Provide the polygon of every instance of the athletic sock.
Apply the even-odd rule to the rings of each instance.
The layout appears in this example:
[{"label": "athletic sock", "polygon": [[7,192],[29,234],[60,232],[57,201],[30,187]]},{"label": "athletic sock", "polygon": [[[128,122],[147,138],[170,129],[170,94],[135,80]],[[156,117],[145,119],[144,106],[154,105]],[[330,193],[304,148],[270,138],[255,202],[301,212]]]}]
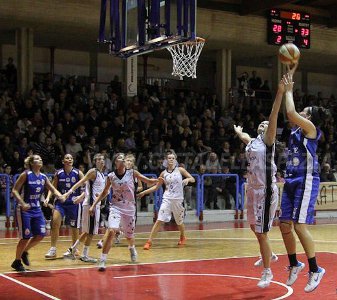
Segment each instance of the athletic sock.
[{"label": "athletic sock", "polygon": [[315,274],[318,270],[317,262],[316,261],[316,257],[311,257],[313,258],[308,259],[309,267],[310,272],[315,272]]},{"label": "athletic sock", "polygon": [[298,265],[298,262],[296,257],[296,253],[294,254],[288,254],[289,262],[291,267],[294,267]]},{"label": "athletic sock", "polygon": [[89,246],[85,246],[83,247],[83,251],[82,255],[84,256],[88,256],[89,250]]},{"label": "athletic sock", "polygon": [[103,254],[102,252],[101,256],[101,260],[104,261],[106,261],[107,257],[107,254]]}]

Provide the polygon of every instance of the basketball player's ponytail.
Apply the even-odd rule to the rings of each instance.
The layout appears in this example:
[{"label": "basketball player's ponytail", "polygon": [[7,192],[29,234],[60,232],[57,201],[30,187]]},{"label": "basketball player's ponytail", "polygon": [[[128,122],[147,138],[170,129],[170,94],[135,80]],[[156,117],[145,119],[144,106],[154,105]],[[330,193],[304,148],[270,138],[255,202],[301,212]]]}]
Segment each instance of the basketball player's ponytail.
[{"label": "basketball player's ponytail", "polygon": [[318,125],[324,121],[331,116],[331,113],[329,109],[325,109],[324,107],[320,106],[312,106],[311,109],[311,121],[316,125]]},{"label": "basketball player's ponytail", "polygon": [[34,155],[29,155],[29,156],[25,158],[24,163],[24,168],[28,170],[28,169],[31,170],[31,166],[33,163],[34,159]]}]

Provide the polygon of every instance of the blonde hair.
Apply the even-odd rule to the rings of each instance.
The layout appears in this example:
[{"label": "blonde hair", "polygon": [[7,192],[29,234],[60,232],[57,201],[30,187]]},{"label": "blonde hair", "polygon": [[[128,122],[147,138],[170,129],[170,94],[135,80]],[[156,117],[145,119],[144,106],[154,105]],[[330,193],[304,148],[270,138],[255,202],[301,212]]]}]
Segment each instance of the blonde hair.
[{"label": "blonde hair", "polygon": [[30,155],[24,159],[24,168],[27,169],[31,170],[31,166],[33,163],[35,154],[31,154],[33,155]]},{"label": "blonde hair", "polygon": [[126,153],[125,159],[131,159],[133,162],[134,163],[136,159],[135,155],[131,153],[127,154]]}]

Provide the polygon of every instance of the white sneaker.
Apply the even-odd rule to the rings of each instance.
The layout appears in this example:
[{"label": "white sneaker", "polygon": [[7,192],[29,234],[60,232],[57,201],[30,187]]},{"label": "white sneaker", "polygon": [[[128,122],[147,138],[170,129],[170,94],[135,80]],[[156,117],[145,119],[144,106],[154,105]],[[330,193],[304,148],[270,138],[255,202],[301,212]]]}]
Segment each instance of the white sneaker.
[{"label": "white sneaker", "polygon": [[308,282],[305,288],[304,289],[305,292],[310,292],[316,289],[325,273],[326,272],[324,268],[319,267],[318,270],[318,272],[309,272],[309,277]]},{"label": "white sneaker", "polygon": [[103,247],[103,241],[101,240],[99,240],[96,245],[97,245],[98,250],[99,249],[102,249]]},{"label": "white sneaker", "polygon": [[75,252],[72,248],[68,248],[68,249],[63,255],[64,258],[75,260]]},{"label": "white sneaker", "polygon": [[50,220],[46,220],[46,230],[51,230],[51,221]]},{"label": "white sneaker", "polygon": [[97,259],[87,256],[80,256],[80,260],[84,262],[93,263],[97,263]]},{"label": "white sneaker", "polygon": [[137,260],[138,254],[135,247],[130,247],[132,248],[129,248],[131,260],[132,262],[136,262]]},{"label": "white sneaker", "polygon": [[271,282],[272,278],[273,280],[273,275],[270,269],[268,270],[264,269],[263,273],[262,271],[262,276],[260,281],[258,282],[257,286],[261,288],[265,288],[269,286]]},{"label": "white sneaker", "polygon": [[106,264],[105,266],[106,261],[101,259],[100,259],[98,263],[98,271],[103,272],[106,270]]},{"label": "white sneaker", "polygon": [[56,249],[55,247],[51,247],[47,253],[45,254],[45,258],[49,258],[48,259],[52,258],[56,258]]},{"label": "white sneaker", "polygon": [[297,280],[298,276],[299,273],[304,269],[305,265],[304,263],[298,261],[298,265],[293,267],[289,266],[288,268],[289,272],[289,276],[286,282],[286,285],[291,286]]},{"label": "white sneaker", "polygon": [[[260,260],[257,260],[254,264],[254,266],[258,267],[263,266],[263,261],[261,255],[259,259]],[[278,260],[278,256],[276,254],[272,253],[271,260],[271,262],[277,262]]]}]

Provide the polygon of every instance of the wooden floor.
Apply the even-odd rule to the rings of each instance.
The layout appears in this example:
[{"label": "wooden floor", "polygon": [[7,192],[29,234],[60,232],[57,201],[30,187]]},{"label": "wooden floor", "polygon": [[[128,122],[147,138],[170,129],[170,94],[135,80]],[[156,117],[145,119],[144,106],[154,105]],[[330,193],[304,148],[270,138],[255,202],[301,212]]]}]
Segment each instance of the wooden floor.
[{"label": "wooden floor", "polygon": [[[243,223],[244,228],[233,228],[233,222],[227,222],[214,226],[209,226],[205,225],[203,230],[187,230],[187,245],[181,247],[177,246],[179,234],[177,231],[161,231],[154,241],[152,250],[146,251],[141,248],[148,238],[148,232],[141,232],[136,234],[136,245],[138,252],[138,263],[150,263],[183,260],[213,259],[217,258],[240,257],[257,257],[259,253],[257,241],[255,237],[245,223]],[[31,269],[36,270],[44,270],[68,268],[78,268],[85,267],[89,265],[78,260],[74,261],[61,258],[62,255],[71,244],[71,240],[69,236],[62,236],[59,240],[57,251],[58,259],[52,260],[45,260],[44,255],[48,250],[50,246],[50,237],[46,237],[41,243],[30,251]],[[337,224],[319,224],[311,226],[310,230],[316,243],[316,251],[321,252],[326,252],[337,253]],[[0,272],[8,272],[12,271],[10,265],[14,258],[17,241],[17,238],[0,238],[0,251],[1,255],[0,266]],[[121,244],[114,246],[110,251],[108,258],[108,264],[130,264],[130,258],[126,240],[122,239]],[[281,236],[278,227],[274,226],[269,235],[274,253],[285,254],[285,250]],[[96,243],[99,237],[98,235],[93,241],[89,255],[98,258],[100,257],[101,250],[96,248]],[[302,246],[298,243],[298,252],[303,253]],[[221,227],[217,229],[208,229],[206,228]],[[191,228],[199,228],[194,226],[188,226]],[[333,223],[334,220],[329,220]]]}]

